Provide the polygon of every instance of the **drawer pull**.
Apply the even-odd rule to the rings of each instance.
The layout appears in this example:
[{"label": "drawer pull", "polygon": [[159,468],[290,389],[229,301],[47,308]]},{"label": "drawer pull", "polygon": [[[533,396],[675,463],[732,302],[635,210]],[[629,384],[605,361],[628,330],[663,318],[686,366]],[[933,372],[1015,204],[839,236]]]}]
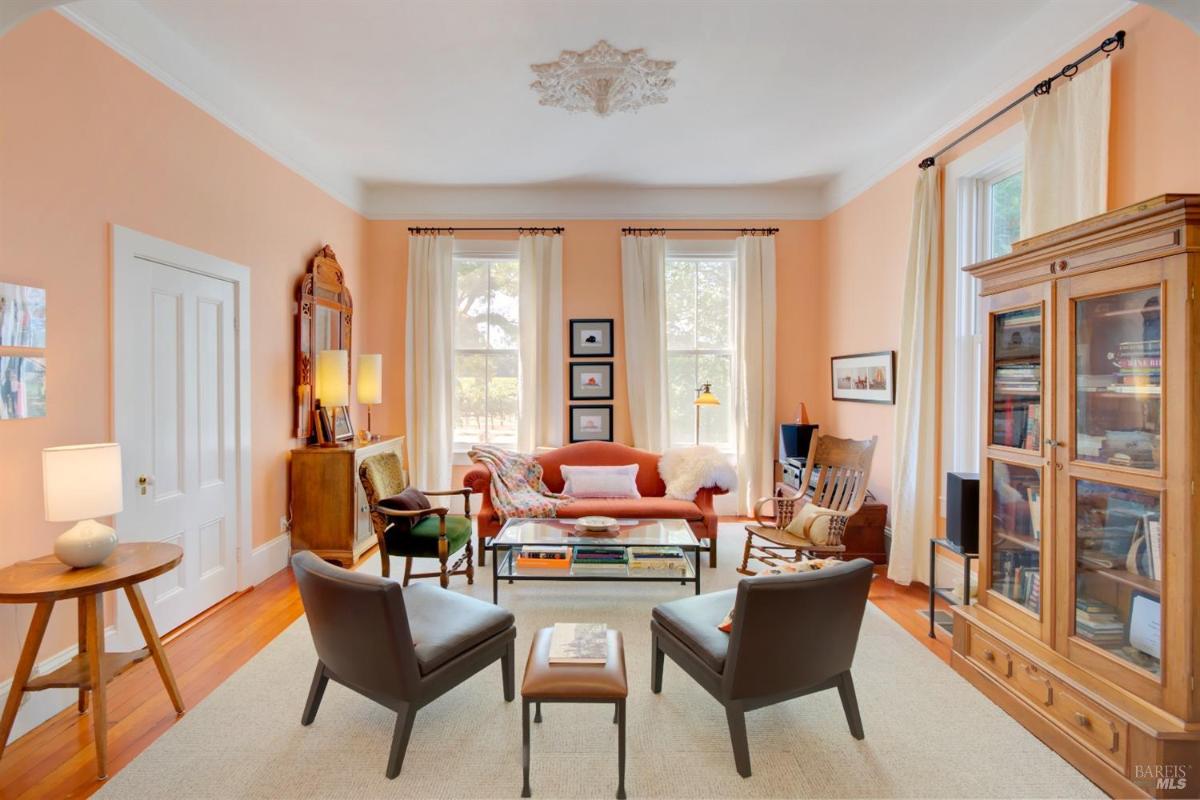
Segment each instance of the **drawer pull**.
[{"label": "drawer pull", "polygon": [[995,656],[992,650],[986,648],[983,653],[985,660],[991,662],[995,662]]},{"label": "drawer pull", "polygon": [[1076,712],[1074,716],[1077,724],[1085,728],[1090,726],[1091,722],[1088,716],[1082,713]]}]

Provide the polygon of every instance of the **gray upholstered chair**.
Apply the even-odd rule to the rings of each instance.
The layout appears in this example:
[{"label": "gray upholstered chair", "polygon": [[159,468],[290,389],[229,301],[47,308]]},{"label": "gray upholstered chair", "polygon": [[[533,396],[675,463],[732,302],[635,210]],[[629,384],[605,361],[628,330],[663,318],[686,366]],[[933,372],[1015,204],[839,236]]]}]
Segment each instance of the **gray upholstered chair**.
[{"label": "gray upholstered chair", "polygon": [[297,553],[291,561],[319,660],[302,717],[302,725],[312,725],[330,679],[397,712],[386,776],[393,779],[400,772],[417,710],[498,660],[502,663],[504,700],[515,699],[514,644],[516,633],[513,614],[497,606],[429,584],[415,584],[405,589],[399,583],[376,576],[356,573],[324,562],[308,551]]},{"label": "gray upholstered chair", "polygon": [[[725,707],[737,771],[745,778],[752,774],[744,713],[748,711],[827,689],[838,689],[851,734],[858,739],[865,738],[850,672],[872,577],[872,563],[862,558],[811,572],[744,578],[735,589],[676,600],[654,607],[652,614],[652,692],[661,693],[664,658],[666,654]],[[732,606],[735,610],[731,634],[716,629]]]}]

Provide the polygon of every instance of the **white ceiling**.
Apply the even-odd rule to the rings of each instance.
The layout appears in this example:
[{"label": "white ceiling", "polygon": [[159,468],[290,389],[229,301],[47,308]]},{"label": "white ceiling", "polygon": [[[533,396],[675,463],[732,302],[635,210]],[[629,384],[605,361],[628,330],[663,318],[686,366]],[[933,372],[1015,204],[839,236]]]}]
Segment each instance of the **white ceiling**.
[{"label": "white ceiling", "polygon": [[[65,13],[245,136],[354,207],[376,217],[512,216],[815,217],[833,209],[915,155],[938,134],[1024,80],[1132,5],[1125,0],[557,0],[83,0],[67,5]],[[538,105],[529,64],[554,60],[562,49],[585,49],[602,38],[623,49],[644,47],[650,57],[677,61],[669,103],[602,119]]]}]

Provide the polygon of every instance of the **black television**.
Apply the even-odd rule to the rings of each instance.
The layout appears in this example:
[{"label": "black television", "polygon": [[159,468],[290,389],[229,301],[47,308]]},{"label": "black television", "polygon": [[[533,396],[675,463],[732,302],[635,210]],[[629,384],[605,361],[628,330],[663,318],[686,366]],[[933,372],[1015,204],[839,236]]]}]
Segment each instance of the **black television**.
[{"label": "black television", "polygon": [[820,427],[815,424],[784,423],[780,425],[778,458],[782,463],[791,460],[803,460],[807,458],[813,434]]}]

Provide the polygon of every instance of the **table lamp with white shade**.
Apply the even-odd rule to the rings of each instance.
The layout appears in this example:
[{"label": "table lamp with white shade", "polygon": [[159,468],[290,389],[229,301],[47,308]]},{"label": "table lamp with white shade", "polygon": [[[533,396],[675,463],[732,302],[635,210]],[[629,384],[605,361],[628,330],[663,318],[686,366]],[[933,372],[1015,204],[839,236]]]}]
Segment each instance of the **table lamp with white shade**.
[{"label": "table lamp with white shade", "polygon": [[48,448],[43,450],[43,483],[45,518],[51,522],[74,521],[75,525],[57,537],[54,544],[54,554],[64,563],[73,567],[87,567],[99,564],[110,555],[118,543],[115,529],[96,521],[95,517],[106,517],[120,512],[123,506],[120,444],[105,443]]},{"label": "table lamp with white shade", "polygon": [[382,354],[361,354],[358,358],[358,369],[356,386],[358,403],[367,407],[367,422],[364,438],[367,442],[380,438],[372,432],[371,419],[371,406],[382,403]]},{"label": "table lamp with white shade", "polygon": [[332,430],[336,427],[336,416],[340,407],[345,414],[345,408],[349,403],[349,352],[345,350],[322,350],[317,353],[314,386],[314,393],[317,411],[325,410],[330,423],[330,438],[322,444],[337,446],[336,437]]},{"label": "table lamp with white shade", "polygon": [[700,415],[702,406],[720,406],[720,401],[711,391],[711,383],[705,383],[697,390],[697,396],[694,402],[696,409],[695,434],[695,442],[697,446],[700,444]]}]

